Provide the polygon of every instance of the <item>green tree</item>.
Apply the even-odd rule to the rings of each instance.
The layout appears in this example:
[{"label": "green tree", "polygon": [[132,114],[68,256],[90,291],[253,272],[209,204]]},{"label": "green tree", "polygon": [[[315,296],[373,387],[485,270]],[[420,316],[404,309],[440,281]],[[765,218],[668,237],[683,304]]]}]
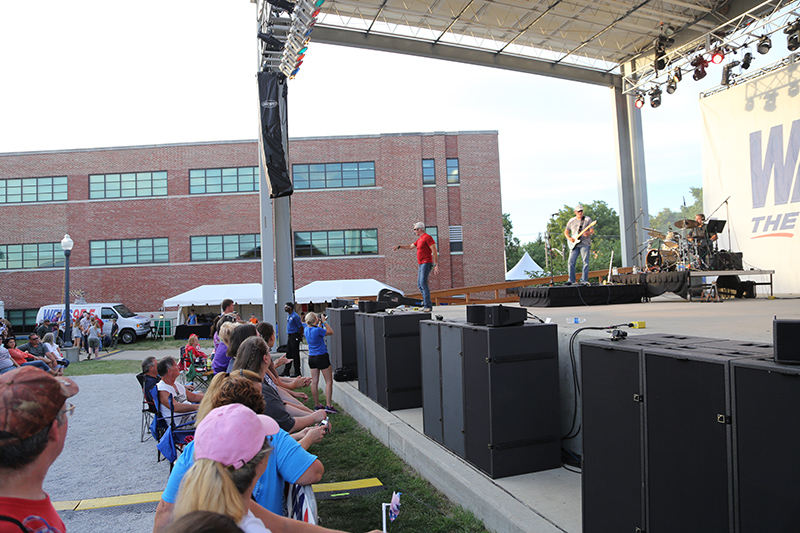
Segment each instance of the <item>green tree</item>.
[{"label": "green tree", "polygon": [[513,226],[508,213],[503,213],[503,225],[505,245],[506,267],[506,271],[507,271],[517,264],[522,257],[524,253],[520,244],[520,240],[513,236]]},{"label": "green tree", "polygon": [[676,212],[668,208],[663,208],[656,216],[650,216],[650,228],[666,233],[670,231],[670,227],[674,228],[674,223],[681,219],[686,219],[693,220],[696,214],[703,212],[703,191],[702,187],[690,187],[690,193],[694,199],[693,203],[685,207],[681,206]]}]

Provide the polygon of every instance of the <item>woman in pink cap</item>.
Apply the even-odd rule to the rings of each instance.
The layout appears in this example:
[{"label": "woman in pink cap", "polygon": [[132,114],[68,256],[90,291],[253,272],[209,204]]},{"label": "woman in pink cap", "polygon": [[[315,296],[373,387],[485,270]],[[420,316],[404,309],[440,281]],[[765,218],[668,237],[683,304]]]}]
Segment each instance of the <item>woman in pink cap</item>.
[{"label": "woman in pink cap", "polygon": [[267,438],[279,432],[278,424],[268,416],[258,415],[249,408],[239,404],[230,404],[211,410],[197,427],[194,440],[194,463],[183,479],[175,508],[176,518],[197,510],[216,512],[231,517],[245,533],[262,533],[271,531],[247,508],[257,479],[264,473],[271,447]]}]

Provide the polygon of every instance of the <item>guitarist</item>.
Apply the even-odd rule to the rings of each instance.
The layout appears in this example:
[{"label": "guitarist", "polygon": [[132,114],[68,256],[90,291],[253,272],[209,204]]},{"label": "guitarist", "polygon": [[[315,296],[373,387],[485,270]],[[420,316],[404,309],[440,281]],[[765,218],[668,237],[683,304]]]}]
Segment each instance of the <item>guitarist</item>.
[{"label": "guitarist", "polygon": [[591,237],[595,231],[590,217],[584,215],[582,205],[578,204],[575,208],[575,216],[569,220],[564,230],[564,234],[568,241],[571,249],[568,262],[569,272],[569,280],[567,286],[576,283],[576,265],[578,254],[580,253],[583,265],[581,284],[588,284],[589,268],[589,255],[591,247]]}]

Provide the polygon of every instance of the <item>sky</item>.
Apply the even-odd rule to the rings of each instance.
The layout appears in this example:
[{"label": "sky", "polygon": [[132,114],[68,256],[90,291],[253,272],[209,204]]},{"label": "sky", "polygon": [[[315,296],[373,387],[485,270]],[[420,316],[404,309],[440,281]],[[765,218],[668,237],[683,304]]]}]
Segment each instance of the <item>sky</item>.
[{"label": "sky", "polygon": [[[1,2],[0,12],[0,153],[189,142],[255,139],[258,133],[256,7],[247,0],[142,1],[129,3],[88,0],[40,0],[36,2]],[[524,242],[537,239],[551,215],[565,206],[603,200],[619,212],[611,89],[492,68],[316,43],[312,40],[299,75],[289,82],[289,136],[296,137],[414,132],[498,130],[503,211],[510,214],[516,236]],[[690,187],[701,187],[701,120],[697,93],[719,84],[721,67],[710,67],[707,78],[698,83],[685,76],[674,95],[663,94],[661,108],[642,108],[649,207],[652,216],[666,206],[676,211],[684,201],[691,205]]]}]

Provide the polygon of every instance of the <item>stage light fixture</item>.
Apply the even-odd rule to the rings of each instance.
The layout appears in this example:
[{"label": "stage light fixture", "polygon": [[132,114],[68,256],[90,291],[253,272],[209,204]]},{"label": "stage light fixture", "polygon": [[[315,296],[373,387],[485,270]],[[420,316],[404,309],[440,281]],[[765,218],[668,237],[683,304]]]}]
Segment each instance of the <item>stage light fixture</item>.
[{"label": "stage light fixture", "polygon": [[638,93],[636,97],[635,104],[636,109],[640,109],[644,106],[645,100],[644,96],[642,93]]},{"label": "stage light fixture", "polygon": [[267,0],[267,2],[276,8],[291,13],[295,7],[295,4],[286,0]]},{"label": "stage light fixture", "polygon": [[673,94],[677,88],[677,83],[674,78],[675,77],[671,77],[668,82],[666,86],[666,92],[669,94]]},{"label": "stage light fixture", "polygon": [[266,34],[262,32],[258,32],[258,38],[264,42],[264,50],[267,51],[281,52],[284,48],[284,44],[278,39],[271,35]]},{"label": "stage light fixture", "polygon": [[728,64],[723,67],[721,85],[728,86],[730,85],[730,81],[731,71],[734,67],[739,65],[740,61],[736,60]]},{"label": "stage light fixture", "polygon": [[661,100],[662,92],[660,88],[656,86],[649,92],[650,98],[650,104],[652,108],[658,108],[661,104]]},{"label": "stage light fixture", "polygon": [[696,81],[703,79],[706,75],[705,69],[708,67],[708,61],[701,55],[694,58],[691,62],[691,66],[694,67],[693,79]]},{"label": "stage light fixture", "polygon": [[793,52],[800,48],[800,17],[791,24],[786,27],[783,32],[787,35],[787,47],[789,51]]},{"label": "stage light fixture", "polygon": [[754,58],[751,52],[746,52],[743,58],[741,63],[742,69],[748,70],[751,64],[751,63]]},{"label": "stage light fixture", "polygon": [[770,37],[767,35],[763,35],[765,36],[760,37],[757,46],[757,50],[759,54],[763,55],[767,54],[770,50],[772,45]]},{"label": "stage light fixture", "polygon": [[721,64],[725,57],[725,53],[723,49],[721,48],[716,48],[712,53],[711,61],[715,64]]}]

